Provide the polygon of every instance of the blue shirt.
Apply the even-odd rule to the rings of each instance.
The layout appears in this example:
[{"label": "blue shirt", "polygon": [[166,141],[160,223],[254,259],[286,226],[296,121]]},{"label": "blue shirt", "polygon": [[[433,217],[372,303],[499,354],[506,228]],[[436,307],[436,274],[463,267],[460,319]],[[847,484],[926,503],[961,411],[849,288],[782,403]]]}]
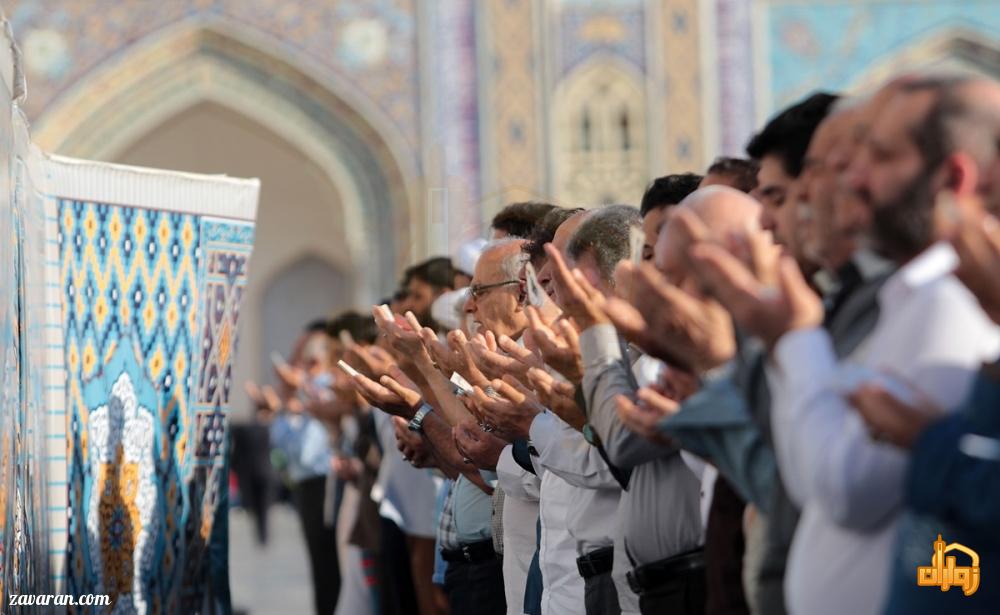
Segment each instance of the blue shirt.
[{"label": "blue shirt", "polygon": [[[923,433],[914,445],[906,484],[907,512],[901,525],[893,566],[892,584],[886,614],[895,615],[955,613],[978,613],[994,615],[1000,612],[1000,378],[995,364],[981,373],[965,406],[958,412],[934,424]],[[917,566],[930,566],[934,542],[939,533],[946,544],[959,543],[977,552],[981,571],[978,592],[966,597],[960,588],[954,587],[945,592],[936,587],[921,587],[916,584]],[[954,552],[957,566],[969,566],[968,556]]]},{"label": "blue shirt", "polygon": [[320,421],[308,415],[283,412],[277,415],[270,426],[270,435],[272,446],[282,451],[288,460],[288,473],[291,480],[297,483],[308,479],[327,475],[330,469],[331,450],[327,430]]}]

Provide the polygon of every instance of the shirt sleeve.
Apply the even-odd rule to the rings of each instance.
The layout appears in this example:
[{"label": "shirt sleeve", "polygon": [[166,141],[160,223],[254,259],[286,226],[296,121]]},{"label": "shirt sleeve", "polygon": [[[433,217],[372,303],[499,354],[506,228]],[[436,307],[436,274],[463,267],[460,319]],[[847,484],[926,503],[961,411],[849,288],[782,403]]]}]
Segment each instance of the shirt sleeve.
[{"label": "shirt sleeve", "polygon": [[781,393],[785,398],[772,408],[773,432],[783,454],[779,459],[782,475],[787,477],[790,492],[803,503],[815,501],[828,517],[839,525],[860,529],[877,527],[898,507],[902,498],[902,483],[906,462],[904,454],[893,446],[874,442],[837,387],[838,364],[829,335],[825,330],[816,328],[791,332],[781,339],[775,350],[776,363],[786,384]]},{"label": "shirt sleeve", "polygon": [[[917,396],[925,397],[941,409],[955,409],[965,397],[982,356],[976,352],[993,344],[997,332],[992,325],[984,325],[983,317],[973,311],[974,301],[965,295],[957,295],[944,285],[915,298],[894,311],[891,326],[870,342],[864,365],[847,362],[838,366],[829,334],[823,329],[798,330],[785,335],[775,348],[775,359],[785,381],[782,393],[787,399],[772,408],[775,437],[782,435],[787,458],[779,458],[782,473],[793,477],[800,493],[840,526],[862,530],[878,527],[901,507],[908,460],[906,453],[889,444],[874,441],[860,417],[849,404],[845,395],[864,380],[883,381],[897,397],[909,391],[908,403],[914,403]],[[907,385],[898,389],[899,379],[888,375],[895,373],[906,379]]]},{"label": "shirt sleeve", "polygon": [[919,513],[934,515],[942,521],[956,524],[972,532],[1000,540],[1000,465],[1000,382],[980,375],[969,401],[961,412],[932,424],[914,444],[906,485],[906,496],[908,505]]},{"label": "shirt sleeve", "polygon": [[513,458],[513,445],[508,445],[502,451],[497,463],[496,472],[498,484],[507,496],[526,501],[538,501],[540,483],[539,478],[523,469]]},{"label": "shirt sleeve", "polygon": [[609,324],[591,326],[580,334],[580,345],[584,367],[583,390],[588,420],[599,437],[610,462],[623,469],[630,469],[649,461],[676,453],[677,449],[656,444],[632,432],[619,420],[615,399],[618,395],[635,396],[637,386],[624,359],[616,330]]},{"label": "shirt sleeve", "polygon": [[710,461],[732,485],[744,499],[753,503],[766,514],[771,501],[773,487],[779,475],[774,452],[766,443],[759,427],[751,416],[744,396],[729,377],[722,377],[711,381],[684,402],[676,414],[665,418],[660,424],[660,431],[680,442],[682,448]]},{"label": "shirt sleeve", "polygon": [[576,487],[593,489],[608,488],[621,489],[619,484],[596,448],[587,442],[582,433],[578,432],[552,412],[545,411],[537,415],[530,426],[530,440],[538,455],[537,460],[540,465]]}]

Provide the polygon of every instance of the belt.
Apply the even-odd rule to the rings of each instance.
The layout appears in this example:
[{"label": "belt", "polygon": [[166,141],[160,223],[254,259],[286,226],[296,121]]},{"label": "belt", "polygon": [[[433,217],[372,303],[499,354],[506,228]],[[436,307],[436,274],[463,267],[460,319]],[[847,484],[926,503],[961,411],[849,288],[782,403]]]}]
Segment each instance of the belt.
[{"label": "belt", "polygon": [[576,560],[578,569],[581,576],[585,579],[611,572],[613,565],[613,547],[604,547],[595,550],[587,554],[580,557]]},{"label": "belt", "polygon": [[492,540],[489,539],[481,541],[461,545],[456,549],[441,549],[441,557],[447,562],[465,562],[472,563],[496,559],[498,557],[493,547]]},{"label": "belt", "polygon": [[630,588],[638,594],[660,587],[689,573],[704,569],[704,550],[701,548],[678,555],[669,557],[659,561],[637,567],[627,573],[627,578]]}]

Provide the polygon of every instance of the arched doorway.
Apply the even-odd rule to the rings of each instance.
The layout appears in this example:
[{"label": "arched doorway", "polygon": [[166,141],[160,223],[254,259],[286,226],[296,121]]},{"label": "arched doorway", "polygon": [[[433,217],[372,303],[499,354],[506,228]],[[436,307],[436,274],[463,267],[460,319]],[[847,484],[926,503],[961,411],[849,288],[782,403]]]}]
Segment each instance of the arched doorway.
[{"label": "arched doorway", "polygon": [[[286,354],[294,334],[307,320],[356,303],[356,281],[350,273],[352,256],[346,239],[350,225],[344,220],[343,187],[332,184],[315,162],[274,132],[232,110],[212,102],[199,103],[162,122],[116,156],[114,162],[203,173],[226,173],[237,176],[258,177],[262,180],[250,281],[242,306],[241,349],[237,356],[237,383],[249,378],[270,381],[270,371],[266,359],[274,351]],[[270,281],[293,262],[301,260],[306,253],[312,266],[297,271],[298,284],[283,289],[283,298],[269,291]],[[249,408],[239,403],[240,395],[237,389],[231,411],[237,420],[248,416]]]},{"label": "arched doorway", "polygon": [[[241,338],[234,379],[267,379],[258,359],[269,354],[262,344],[264,284],[277,272],[310,253],[336,270],[349,273],[338,287],[350,289],[341,305],[363,306],[388,292],[420,237],[410,220],[421,220],[415,186],[417,174],[395,129],[364,104],[348,83],[326,83],[248,31],[235,31],[221,24],[208,27],[182,22],[137,42],[127,54],[113,57],[55,103],[34,124],[35,141],[46,150],[65,155],[182,170],[262,178],[255,250],[241,316]],[[232,408],[236,420],[246,417],[247,405],[241,386],[233,391]],[[311,311],[324,315],[337,306],[317,306]]]}]

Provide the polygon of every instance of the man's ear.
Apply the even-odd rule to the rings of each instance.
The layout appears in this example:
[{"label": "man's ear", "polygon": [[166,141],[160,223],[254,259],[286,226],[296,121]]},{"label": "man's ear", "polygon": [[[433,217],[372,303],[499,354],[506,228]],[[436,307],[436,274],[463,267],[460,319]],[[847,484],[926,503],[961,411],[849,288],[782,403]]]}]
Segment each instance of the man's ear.
[{"label": "man's ear", "polygon": [[943,176],[943,187],[951,190],[959,197],[974,195],[978,193],[980,174],[977,163],[967,153],[959,151],[953,153],[946,158],[942,166]]},{"label": "man's ear", "polygon": [[526,307],[528,298],[527,289],[527,285],[526,281],[522,280],[518,282],[518,290],[517,301],[519,309],[523,309]]}]

